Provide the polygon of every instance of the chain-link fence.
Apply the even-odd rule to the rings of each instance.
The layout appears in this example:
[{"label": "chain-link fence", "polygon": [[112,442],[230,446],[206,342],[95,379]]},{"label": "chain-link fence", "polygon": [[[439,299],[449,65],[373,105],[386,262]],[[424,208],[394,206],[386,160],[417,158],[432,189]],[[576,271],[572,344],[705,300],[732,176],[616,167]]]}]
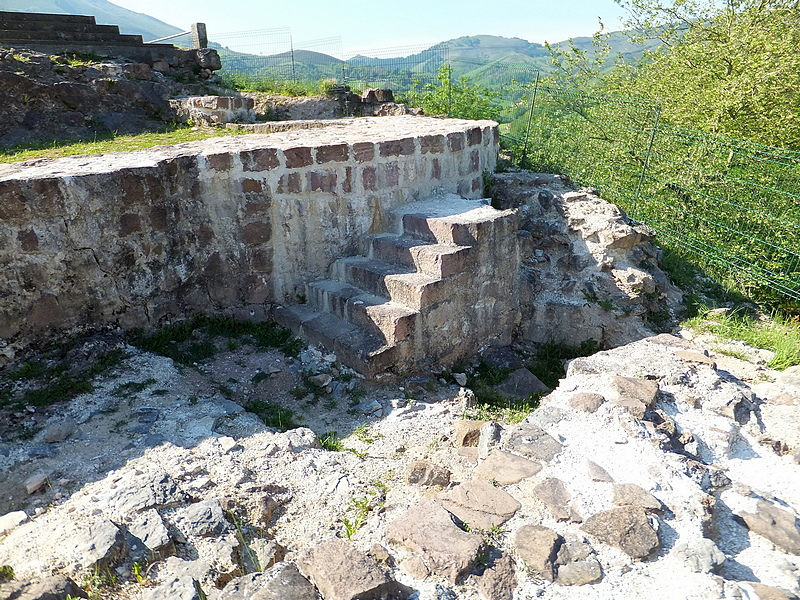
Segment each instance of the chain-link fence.
[{"label": "chain-link fence", "polygon": [[761,297],[778,294],[800,300],[800,153],[669,126],[659,122],[660,110],[654,101],[583,93],[534,83],[530,88],[529,123],[511,136],[511,149],[516,162],[540,171],[562,173],[579,183],[598,188],[604,197],[625,209],[631,218],[651,226],[668,244],[696,255],[709,274],[737,281],[743,289],[759,287]]}]

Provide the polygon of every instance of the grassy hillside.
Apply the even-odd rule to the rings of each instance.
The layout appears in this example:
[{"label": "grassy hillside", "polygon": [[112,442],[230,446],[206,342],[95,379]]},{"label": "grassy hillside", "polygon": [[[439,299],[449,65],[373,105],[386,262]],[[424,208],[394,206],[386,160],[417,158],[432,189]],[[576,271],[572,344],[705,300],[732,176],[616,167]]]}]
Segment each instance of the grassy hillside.
[{"label": "grassy hillside", "polygon": [[128,10],[105,0],[1,0],[0,9],[8,11],[61,14],[87,15],[95,17],[98,24],[118,25],[121,33],[128,34],[141,35],[145,41],[156,39],[182,32],[180,29],[147,15]]}]

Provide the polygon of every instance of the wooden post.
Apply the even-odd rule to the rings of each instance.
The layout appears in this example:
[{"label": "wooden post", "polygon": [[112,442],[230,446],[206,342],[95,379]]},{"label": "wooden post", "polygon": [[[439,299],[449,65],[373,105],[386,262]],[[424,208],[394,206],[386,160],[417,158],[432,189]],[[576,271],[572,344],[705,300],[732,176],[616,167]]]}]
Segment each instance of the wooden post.
[{"label": "wooden post", "polygon": [[205,23],[194,23],[191,27],[192,38],[193,42],[193,48],[198,49],[207,48],[208,42],[206,27]]}]

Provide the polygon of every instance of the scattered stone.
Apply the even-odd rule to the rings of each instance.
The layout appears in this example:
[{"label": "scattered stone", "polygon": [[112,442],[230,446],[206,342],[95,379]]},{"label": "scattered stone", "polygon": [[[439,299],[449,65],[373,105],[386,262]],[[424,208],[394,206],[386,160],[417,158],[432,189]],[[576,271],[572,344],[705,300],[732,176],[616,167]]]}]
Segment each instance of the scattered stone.
[{"label": "scattered stone", "polygon": [[658,385],[655,381],[617,376],[613,376],[609,385],[610,389],[609,400],[614,404],[620,406],[637,418],[642,419],[647,409],[652,407],[655,402],[658,391]]},{"label": "scattered stone", "polygon": [[726,559],[725,554],[721,552],[717,546],[711,539],[705,538],[701,538],[697,540],[676,546],[673,551],[676,556],[683,561],[687,568],[696,573],[708,573],[716,570]]},{"label": "scattered stone", "polygon": [[321,388],[327,387],[333,380],[332,376],[327,373],[322,373],[320,374],[311,376],[307,379],[311,384]]},{"label": "scattered stone", "polygon": [[474,408],[477,402],[477,398],[472,390],[468,388],[461,387],[457,396],[454,402],[460,407],[461,411],[465,411]]},{"label": "scattered stone", "polygon": [[175,512],[174,523],[185,535],[204,536],[218,535],[230,529],[230,525],[225,518],[222,507],[217,499],[207,499],[179,509]]},{"label": "scattered stone", "polygon": [[792,593],[776,587],[765,585],[761,583],[748,581],[738,583],[742,590],[748,592],[748,599],[753,598],[752,593],[755,594],[757,600],[797,600],[798,597]]},{"label": "scattered stone", "polygon": [[232,579],[219,594],[216,600],[318,600],[317,592],[315,587],[302,575],[294,564],[285,562],[280,562],[263,572],[253,573]]},{"label": "scattered stone", "polygon": [[477,447],[479,442],[481,428],[486,422],[484,421],[460,420],[455,423],[454,444],[455,447]]},{"label": "scattered stone", "polygon": [[479,458],[484,458],[488,457],[490,451],[499,444],[503,429],[499,423],[491,421],[486,423],[481,427],[480,432],[478,446],[478,454]]},{"label": "scattered stone", "polygon": [[512,372],[506,381],[494,387],[498,392],[507,397],[522,399],[528,398],[532,395],[549,391],[549,388],[540,381],[529,369],[522,367]]},{"label": "scattered stone", "polygon": [[188,500],[188,496],[179,487],[166,471],[159,469],[154,469],[141,472],[136,470],[127,470],[116,483],[115,487],[104,490],[102,494],[98,494],[98,501],[103,503],[106,511],[113,516],[122,516],[151,508],[160,508],[176,506]]},{"label": "scattered stone", "polygon": [[318,449],[322,447],[317,435],[310,429],[305,427],[301,427],[287,431],[283,435],[283,439],[286,449],[291,451],[298,452],[308,449]]},{"label": "scattered stone", "polygon": [[463,387],[467,385],[467,381],[468,379],[466,374],[464,373],[452,373],[453,378],[459,386]]},{"label": "scattered stone", "polygon": [[612,476],[604,469],[593,461],[587,459],[587,465],[589,477],[594,481],[599,482],[613,482],[614,480]]},{"label": "scattered stone", "polygon": [[510,453],[495,449],[475,469],[473,473],[491,482],[495,482],[500,485],[511,485],[517,483],[523,479],[536,475],[542,468],[540,464]]},{"label": "scattered stone", "polygon": [[74,419],[67,417],[59,417],[56,421],[50,424],[45,430],[42,438],[45,443],[57,443],[65,440],[75,433],[78,427],[77,423]]},{"label": "scattered stone", "polygon": [[615,484],[613,488],[613,503],[617,506],[634,506],[639,507],[647,511],[661,511],[663,508],[659,500],[649,492],[637,485],[627,483],[625,484]]},{"label": "scattered stone", "polygon": [[152,588],[145,588],[141,595],[141,600],[163,600],[168,598],[171,600],[202,600],[206,597],[202,590],[198,581],[188,576],[179,576],[177,577],[171,577],[162,584]]},{"label": "scattered stone", "polygon": [[373,415],[379,416],[379,413],[382,413],[382,406],[380,402],[374,399],[366,400],[354,406],[352,410],[356,412],[359,412],[365,415]]},{"label": "scattered stone", "polygon": [[508,493],[494,486],[482,479],[472,478],[449,490],[444,491],[437,496],[437,501],[446,509],[471,528],[476,529],[488,530],[505,522],[512,517],[522,505]]},{"label": "scattered stone", "polygon": [[417,484],[423,486],[435,486],[444,487],[450,484],[451,471],[423,460],[412,462],[407,469],[406,480],[409,484]]},{"label": "scattered stone", "polygon": [[138,416],[137,419],[138,423],[145,424],[152,423],[156,422],[159,418],[161,414],[157,408],[151,407],[142,407],[138,408],[136,412]]},{"label": "scattered stone", "polygon": [[558,552],[563,540],[556,532],[546,527],[538,525],[525,525],[516,532],[514,539],[514,545],[518,554],[527,567],[548,581],[555,581],[555,565]]},{"label": "scattered stone", "polygon": [[0,516],[0,536],[20,525],[28,519],[28,515],[23,511],[16,511]]},{"label": "scattered stone", "polygon": [[[425,568],[426,574],[419,578],[424,578],[428,571],[445,578],[455,584],[463,580],[473,567],[484,544],[480,536],[465,532],[456,525],[451,514],[432,500],[426,499],[411,508],[391,523],[387,529],[387,541],[391,544],[403,547],[412,552]],[[401,566],[416,578],[413,572]]]},{"label": "scattered stone", "polygon": [[482,575],[476,577],[478,592],[484,600],[512,600],[517,586],[516,574],[513,560],[509,555],[504,553],[499,557],[494,559],[490,565],[485,569]]},{"label": "scattered stone", "polygon": [[247,545],[257,561],[256,570],[263,571],[284,560],[286,553],[286,549],[281,545],[273,540],[268,540],[261,538],[257,538]]},{"label": "scattered stone", "polygon": [[585,392],[580,392],[572,395],[569,401],[570,406],[575,409],[585,412],[592,413],[596,412],[605,401],[605,397],[600,394]]},{"label": "scattered stone", "polygon": [[536,486],[533,490],[535,496],[546,505],[555,519],[559,521],[571,520],[580,522],[581,520],[575,513],[571,505],[572,497],[561,480],[554,478],[547,478]]},{"label": "scattered stone", "polygon": [[369,555],[378,563],[387,566],[393,566],[394,561],[391,555],[385,547],[378,543],[373,543],[370,548]]},{"label": "scattered stone", "polygon": [[508,370],[517,369],[523,366],[524,362],[523,358],[511,348],[505,345],[505,347],[495,348],[483,355],[482,360],[490,366],[498,370]]},{"label": "scattered stone", "polygon": [[581,529],[603,542],[620,549],[634,559],[642,559],[651,555],[659,549],[660,543],[657,533],[650,524],[643,509],[631,506],[625,506],[604,511],[594,515],[587,519]]},{"label": "scattered stone", "polygon": [[800,555],[800,534],[798,527],[797,519],[794,514],[763,500],[758,500],[756,513],[740,512],[739,516],[743,519],[748,529],[768,539],[777,546],[794,555]]},{"label": "scattered stone", "polygon": [[18,580],[0,584],[0,597],[9,600],[64,600],[69,596],[76,598],[88,598],[86,592],[77,585],[71,578],[61,575],[37,578]]},{"label": "scattered stone", "polygon": [[558,584],[568,586],[576,586],[596,583],[602,579],[602,570],[599,561],[593,557],[588,557],[586,559],[568,563],[558,567],[557,576],[555,582]]},{"label": "scattered stone", "polygon": [[549,462],[562,450],[563,446],[545,431],[538,426],[528,423],[522,423],[505,430],[503,437],[503,444],[507,449],[524,456],[545,462]]},{"label": "scattered stone", "polygon": [[715,361],[706,355],[692,350],[673,350],[676,357],[685,362],[704,364],[708,365],[715,369],[717,368]]},{"label": "scattered stone", "polygon": [[158,552],[168,546],[172,541],[159,513],[154,509],[149,509],[140,513],[132,513],[131,520],[128,525],[128,530],[132,535],[138,539],[150,550],[154,552]]},{"label": "scattered stone", "polygon": [[298,569],[318,588],[325,600],[406,600],[410,591],[396,581],[369,556],[358,551],[352,545],[341,539],[333,538],[311,549],[298,560]]},{"label": "scattered stone", "polygon": [[33,494],[43,488],[47,482],[49,476],[45,473],[40,471],[35,473],[26,479],[23,484],[26,490],[29,495]]}]

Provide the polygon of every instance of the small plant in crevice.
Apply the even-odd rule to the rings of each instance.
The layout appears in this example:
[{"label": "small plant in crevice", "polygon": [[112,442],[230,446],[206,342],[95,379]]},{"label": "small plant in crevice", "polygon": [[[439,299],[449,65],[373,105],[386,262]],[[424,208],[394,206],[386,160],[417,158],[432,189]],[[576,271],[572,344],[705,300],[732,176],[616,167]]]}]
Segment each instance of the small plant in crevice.
[{"label": "small plant in crevice", "polygon": [[15,573],[13,567],[9,565],[0,565],[0,583],[10,581],[15,579]]},{"label": "small plant in crevice", "polygon": [[563,378],[565,374],[564,362],[574,358],[593,355],[601,348],[596,340],[590,338],[585,340],[576,346],[564,344],[551,340],[541,346],[526,366],[535,375],[547,386],[552,389],[557,387],[559,379]]},{"label": "small plant in crevice", "polygon": [[296,422],[296,415],[292,410],[270,402],[259,399],[251,400],[244,404],[244,409],[249,412],[256,414],[268,427],[273,427],[283,431],[296,428],[300,425]]},{"label": "small plant in crevice", "polygon": [[378,512],[382,511],[385,505],[386,495],[388,487],[378,480],[373,480],[371,486],[375,489],[369,489],[366,496],[351,499],[348,504],[348,511],[354,514],[352,520],[346,517],[342,519],[345,537],[349,540],[365,523],[369,513],[374,511]]}]

